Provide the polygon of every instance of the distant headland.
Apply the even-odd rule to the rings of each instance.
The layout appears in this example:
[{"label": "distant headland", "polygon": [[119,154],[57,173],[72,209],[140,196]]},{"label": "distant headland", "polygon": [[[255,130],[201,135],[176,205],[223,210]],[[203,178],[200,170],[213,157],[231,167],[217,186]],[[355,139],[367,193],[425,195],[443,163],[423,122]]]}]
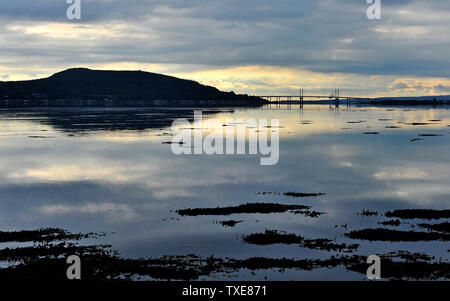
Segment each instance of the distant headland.
[{"label": "distant headland", "polygon": [[85,68],[72,68],[55,74],[47,78],[33,80],[0,82],[0,107],[69,106],[77,107],[92,106],[144,106],[167,105],[187,106],[191,105],[208,106],[259,106],[268,102],[258,97],[221,91],[211,86],[206,86],[194,81],[154,73],[139,71],[109,71],[93,70]]},{"label": "distant headland", "polygon": [[[47,78],[23,81],[0,81],[0,107],[12,108],[29,107],[98,107],[171,106],[194,106],[198,107],[221,106],[259,106],[270,103],[297,103],[292,99],[299,96],[250,96],[246,94],[236,94],[232,92],[223,92],[214,87],[203,85],[197,82],[160,74],[141,71],[116,71],[94,70],[83,68],[73,68],[54,74]],[[363,105],[408,105],[421,105],[430,106],[450,104],[450,95],[441,95],[437,96],[364,98],[344,97],[345,103]],[[330,96],[328,100],[300,100],[301,104],[335,104],[334,96]],[[273,102],[272,99],[279,99]],[[282,102],[281,99],[288,99]]]}]

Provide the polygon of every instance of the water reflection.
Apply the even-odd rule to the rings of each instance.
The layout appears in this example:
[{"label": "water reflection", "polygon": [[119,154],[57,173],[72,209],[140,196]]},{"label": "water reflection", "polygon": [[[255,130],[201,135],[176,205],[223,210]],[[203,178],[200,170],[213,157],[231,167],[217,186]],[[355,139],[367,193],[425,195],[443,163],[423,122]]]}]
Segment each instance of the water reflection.
[{"label": "water reflection", "polygon": [[[160,109],[54,110],[0,111],[0,221],[2,232],[47,227],[64,228],[74,233],[105,232],[106,236],[97,238],[94,243],[109,244],[124,257],[150,257],[195,254],[205,258],[211,255],[241,260],[256,257],[327,261],[313,269],[296,269],[288,265],[283,274],[277,270],[282,264],[273,262],[252,274],[243,261],[235,262],[239,268],[203,275],[206,279],[232,275],[240,279],[298,280],[303,279],[364,279],[364,275],[346,265],[329,265],[330,256],[342,254],[337,250],[324,250],[283,243],[257,244],[245,243],[243,238],[270,230],[307,239],[327,239],[338,245],[360,245],[354,255],[386,254],[402,250],[414,253],[424,253],[448,261],[448,240],[434,239],[427,241],[396,241],[355,239],[345,235],[353,231],[382,228],[403,232],[418,231],[442,233],[442,228],[420,226],[425,221],[418,219],[401,219],[399,223],[379,224],[393,219],[382,215],[387,211],[415,208],[449,209],[450,192],[448,151],[450,144],[450,112],[445,108],[341,108],[337,111],[327,106],[304,106],[302,110],[293,106],[217,110],[212,116],[219,119],[280,118],[280,162],[275,166],[259,166],[259,156],[243,155],[203,155],[175,156],[163,142],[170,140],[172,120],[179,117],[191,119],[193,109]],[[176,212],[181,209],[238,206],[250,203],[267,203],[310,206],[313,211],[327,213],[316,217],[291,212],[255,213],[242,212],[227,216],[204,215],[183,217]],[[325,196],[290,197],[285,192],[317,193],[324,192]],[[378,212],[375,216],[358,215],[363,209]],[[223,227],[221,221],[240,221],[231,227]],[[441,224],[449,221],[444,217],[437,221],[426,221],[427,224]],[[364,135],[363,132],[379,132],[379,135]],[[425,140],[410,141],[419,137]]]}]

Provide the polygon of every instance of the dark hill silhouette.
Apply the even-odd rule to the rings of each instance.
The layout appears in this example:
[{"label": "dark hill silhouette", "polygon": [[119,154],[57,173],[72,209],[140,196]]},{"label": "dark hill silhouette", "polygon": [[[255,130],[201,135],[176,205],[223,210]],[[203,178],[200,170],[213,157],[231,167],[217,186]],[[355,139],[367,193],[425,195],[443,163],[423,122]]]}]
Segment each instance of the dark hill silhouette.
[{"label": "dark hill silhouette", "polygon": [[184,100],[196,102],[207,101],[215,101],[239,104],[252,104],[257,105],[265,102],[262,99],[246,95],[238,95],[233,92],[223,92],[213,87],[202,85],[194,81],[181,79],[165,75],[140,71],[108,71],[92,70],[84,68],[74,68],[57,73],[47,78],[27,81],[0,82],[0,99],[8,99],[7,103],[17,103],[17,100],[36,103],[36,99],[47,101],[57,100],[92,100],[109,101],[124,104],[128,101],[137,101],[148,104],[160,99],[170,103],[176,103]]}]

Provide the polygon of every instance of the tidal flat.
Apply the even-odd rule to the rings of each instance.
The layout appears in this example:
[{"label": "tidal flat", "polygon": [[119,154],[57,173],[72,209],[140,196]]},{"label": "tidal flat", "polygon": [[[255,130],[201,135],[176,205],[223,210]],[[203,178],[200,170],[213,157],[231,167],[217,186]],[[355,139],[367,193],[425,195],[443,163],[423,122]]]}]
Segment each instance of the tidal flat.
[{"label": "tidal flat", "polygon": [[67,266],[65,259],[68,255],[79,254],[83,267],[82,277],[86,279],[112,280],[366,280],[367,256],[377,254],[382,258],[382,279],[448,280],[450,276],[448,244],[450,211],[450,136],[448,130],[450,111],[447,107],[416,107],[406,110],[401,107],[339,107],[324,105],[270,105],[259,108],[208,108],[204,119],[279,119],[279,146],[279,163],[273,166],[261,166],[258,155],[174,155],[171,150],[171,137],[177,133],[170,126],[176,118],[188,119],[195,131],[206,130],[207,125],[194,123],[192,108],[77,108],[0,110],[0,243],[0,279],[65,279]]}]

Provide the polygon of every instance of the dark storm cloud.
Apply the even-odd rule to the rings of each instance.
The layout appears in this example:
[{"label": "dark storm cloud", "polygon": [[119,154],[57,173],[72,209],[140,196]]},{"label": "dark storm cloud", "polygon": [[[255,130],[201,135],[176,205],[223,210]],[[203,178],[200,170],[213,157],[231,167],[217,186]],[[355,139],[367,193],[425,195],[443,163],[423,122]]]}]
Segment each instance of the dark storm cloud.
[{"label": "dark storm cloud", "polygon": [[[0,63],[7,64],[29,63],[39,57],[41,64],[49,66],[125,61],[144,63],[155,63],[192,64],[212,66],[269,65],[305,68],[312,71],[369,74],[450,77],[450,60],[447,54],[450,49],[449,31],[450,25],[450,1],[382,0],[382,20],[367,20],[366,15],[367,4],[365,0],[323,0],[319,1],[301,0],[99,0],[82,0],[82,20],[72,22],[66,19],[65,11],[68,6],[64,0],[16,0],[1,2],[0,7],[0,20],[1,40],[0,59],[13,58]],[[56,37],[38,33],[27,33],[14,27],[38,25],[53,22],[78,25],[81,33],[84,26],[94,26],[108,30],[114,23],[127,25],[115,30],[117,37],[104,36],[100,30],[96,37],[79,36],[79,41],[63,36]]]}]

